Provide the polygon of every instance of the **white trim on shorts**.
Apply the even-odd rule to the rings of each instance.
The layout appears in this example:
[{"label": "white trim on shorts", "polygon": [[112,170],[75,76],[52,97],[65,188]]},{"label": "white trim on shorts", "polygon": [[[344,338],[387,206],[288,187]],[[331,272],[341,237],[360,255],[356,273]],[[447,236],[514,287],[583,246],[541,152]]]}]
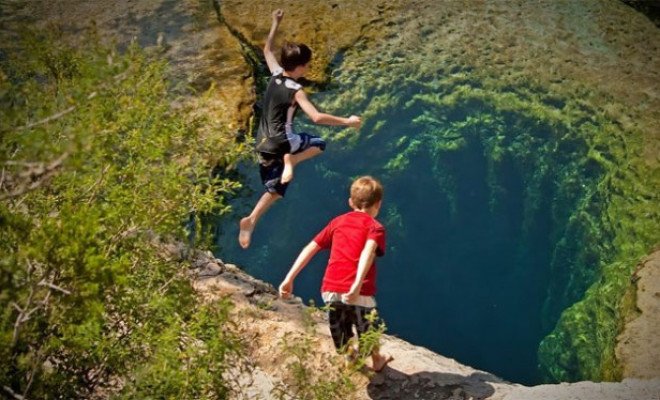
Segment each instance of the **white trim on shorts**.
[{"label": "white trim on shorts", "polygon": [[[376,308],[376,301],[374,296],[367,296],[359,295],[357,301],[354,303],[349,304],[351,305],[355,305],[367,308]],[[331,292],[322,292],[322,298],[325,303],[328,304],[336,302],[342,302],[342,295],[345,293]]]}]

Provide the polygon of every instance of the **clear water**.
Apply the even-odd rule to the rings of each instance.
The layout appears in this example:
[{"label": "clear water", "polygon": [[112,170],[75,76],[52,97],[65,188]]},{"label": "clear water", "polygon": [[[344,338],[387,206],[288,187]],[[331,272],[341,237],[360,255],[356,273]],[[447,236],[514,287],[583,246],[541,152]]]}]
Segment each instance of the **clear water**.
[{"label": "clear water", "polygon": [[[387,324],[389,333],[467,364],[516,382],[531,384],[539,382],[536,353],[539,342],[553,326],[544,326],[542,311],[549,279],[549,268],[557,230],[557,181],[566,166],[565,160],[548,158],[559,164],[549,170],[536,170],[538,165],[525,165],[513,149],[499,160],[496,167],[490,166],[484,140],[473,139],[460,149],[440,155],[423,148],[410,157],[406,168],[393,172],[384,166],[398,153],[390,144],[401,139],[401,132],[414,132],[409,116],[392,113],[382,133],[376,137],[365,138],[350,145],[331,143],[324,154],[299,166],[285,199],[279,202],[264,216],[255,232],[251,248],[243,252],[236,243],[237,218],[221,225],[218,243],[220,257],[238,264],[250,273],[277,286],[304,245],[333,217],[348,210],[348,187],[352,177],[370,173],[382,180],[386,191],[380,218],[388,230],[388,253],[378,261],[378,300],[380,312]],[[311,299],[320,304],[319,288],[327,256],[322,253],[300,274],[293,290],[306,301]],[[528,149],[532,155],[543,150],[550,140],[536,123],[517,120],[515,114],[501,117],[506,128],[519,132],[521,137],[536,129],[539,147]],[[238,214],[247,213],[261,193],[256,165],[245,170],[254,193],[248,200],[241,199]],[[482,105],[473,108],[453,110],[452,118],[457,121],[484,112]],[[492,185],[493,175],[497,182],[496,194]]]}]

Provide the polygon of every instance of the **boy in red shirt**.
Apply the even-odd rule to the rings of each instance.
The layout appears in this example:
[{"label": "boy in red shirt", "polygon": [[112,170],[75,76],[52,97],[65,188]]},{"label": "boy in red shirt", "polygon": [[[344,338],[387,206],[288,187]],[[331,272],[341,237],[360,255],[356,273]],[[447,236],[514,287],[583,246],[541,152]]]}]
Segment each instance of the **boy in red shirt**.
[{"label": "boy in red shirt", "polygon": [[[367,317],[375,309],[376,273],[375,257],[384,255],[385,248],[385,228],[375,219],[382,205],[383,188],[379,181],[369,176],[364,176],[355,180],[351,186],[349,204],[353,211],[346,213],[335,218],[302,250],[279,288],[280,295],[285,299],[291,297],[294,279],[319,250],[329,248],[331,252],[321,288],[323,300],[330,306],[329,317],[330,330],[336,349],[341,352],[346,351],[349,341],[353,336],[352,327],[355,326],[359,336],[365,333],[371,325]],[[393,357],[380,353],[377,347],[372,351],[372,368],[379,373]]]}]

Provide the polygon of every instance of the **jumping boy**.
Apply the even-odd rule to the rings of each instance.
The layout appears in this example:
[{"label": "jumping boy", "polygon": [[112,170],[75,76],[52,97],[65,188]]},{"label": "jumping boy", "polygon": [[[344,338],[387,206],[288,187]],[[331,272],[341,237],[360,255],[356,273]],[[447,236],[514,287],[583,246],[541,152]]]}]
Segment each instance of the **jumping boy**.
[{"label": "jumping boy", "polygon": [[[385,228],[375,219],[382,205],[383,188],[379,181],[369,176],[363,176],[354,181],[350,189],[349,205],[353,210],[335,218],[304,247],[278,289],[282,298],[288,298],[292,295],[294,279],[320,249],[331,249],[321,288],[323,301],[330,306],[329,317],[330,330],[336,350],[341,353],[349,351],[349,341],[353,336],[353,325],[356,329],[359,336],[365,333],[371,324],[367,317],[376,307],[375,297],[376,288],[375,284],[376,274],[375,256],[383,256],[385,249]],[[393,358],[380,353],[377,346],[371,353],[373,371],[380,372]]]},{"label": "jumping boy", "polygon": [[321,138],[305,133],[296,133],[293,129],[293,120],[299,106],[315,124],[353,127],[358,129],[362,121],[357,115],[345,118],[319,112],[309,100],[297,80],[306,75],[312,55],[311,49],[303,44],[286,43],[281,50],[280,65],[272,51],[274,38],[284,12],[278,9],[272,13],[272,25],[263,50],[268,67],[272,75],[268,84],[263,101],[263,109],[256,140],[256,149],[259,154],[260,172],[261,179],[266,191],[259,200],[250,214],[240,220],[239,244],[244,249],[249,247],[252,233],[259,219],[275,201],[284,196],[289,183],[293,179],[295,166],[299,163],[323,152],[326,144]]}]

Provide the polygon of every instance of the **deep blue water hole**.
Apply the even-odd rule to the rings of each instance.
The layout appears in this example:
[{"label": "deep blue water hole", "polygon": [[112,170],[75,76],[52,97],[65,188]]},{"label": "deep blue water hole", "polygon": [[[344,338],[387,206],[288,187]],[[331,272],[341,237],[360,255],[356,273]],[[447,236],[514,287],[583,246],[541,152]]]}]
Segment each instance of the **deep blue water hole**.
[{"label": "deep blue water hole", "polygon": [[[407,167],[394,171],[384,166],[400,151],[394,145],[402,136],[415,137],[421,128],[411,122],[411,115],[391,114],[379,134],[350,145],[331,143],[324,154],[299,166],[285,199],[275,204],[259,223],[249,250],[242,251],[236,242],[238,214],[247,214],[261,192],[256,165],[246,166],[245,171],[253,194],[236,202],[237,216],[220,224],[218,236],[218,256],[239,265],[255,276],[278,286],[303,246],[333,217],[348,210],[348,188],[353,177],[369,174],[381,179],[385,187],[384,205],[378,218],[387,228],[388,247],[386,255],[378,260],[378,304],[389,333],[505,379],[526,384],[540,383],[536,355],[539,342],[553,327],[543,323],[543,304],[547,296],[550,265],[563,218],[568,215],[562,210],[573,205],[580,194],[560,195],[557,185],[570,167],[567,154],[581,151],[579,142],[573,150],[548,154],[552,139],[547,128],[513,115],[498,115],[499,123],[507,133],[503,155],[493,164],[486,147],[493,127],[487,122],[477,126],[485,134],[467,137],[465,145],[456,150],[440,153],[433,150],[434,140],[423,140],[419,150],[410,155]],[[295,281],[294,293],[307,301],[311,299],[321,305],[319,289],[328,253],[320,253]],[[493,112],[482,104],[474,104],[450,112],[447,123],[462,121],[471,116]],[[577,172],[586,182],[593,177],[589,171]],[[527,138],[523,153],[515,136]]]}]

